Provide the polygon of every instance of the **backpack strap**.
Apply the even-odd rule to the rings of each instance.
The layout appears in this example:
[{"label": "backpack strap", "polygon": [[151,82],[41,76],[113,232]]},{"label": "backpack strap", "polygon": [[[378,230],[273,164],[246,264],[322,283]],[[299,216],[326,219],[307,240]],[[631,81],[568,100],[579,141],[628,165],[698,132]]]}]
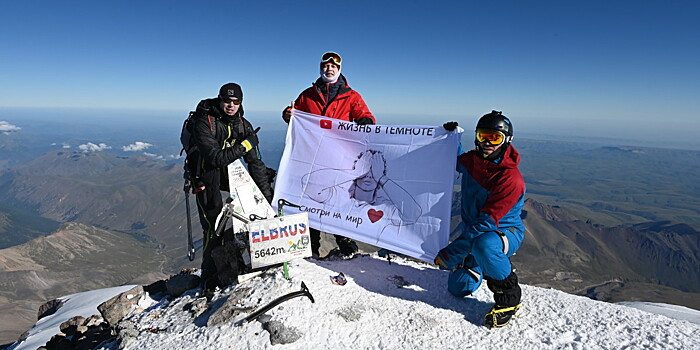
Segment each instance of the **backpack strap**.
[{"label": "backpack strap", "polygon": [[245,130],[245,125],[246,119],[241,116],[239,116],[240,124],[239,122],[238,129],[238,134],[241,139],[241,141],[245,140],[247,136],[247,134]]},{"label": "backpack strap", "polygon": [[211,116],[210,114],[207,114],[207,118],[209,123],[210,130],[212,133],[215,138],[216,136],[216,128],[217,130],[216,123],[216,118]]}]

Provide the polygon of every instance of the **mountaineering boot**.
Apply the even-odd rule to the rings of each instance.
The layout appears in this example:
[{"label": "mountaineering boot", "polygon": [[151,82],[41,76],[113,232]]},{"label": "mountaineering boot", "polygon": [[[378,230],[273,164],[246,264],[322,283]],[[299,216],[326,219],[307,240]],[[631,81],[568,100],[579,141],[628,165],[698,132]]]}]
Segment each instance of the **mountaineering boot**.
[{"label": "mountaineering boot", "polygon": [[515,314],[520,307],[521,295],[521,289],[519,286],[517,276],[514,271],[509,276],[502,280],[496,280],[486,276],[488,288],[494,293],[494,298],[495,304],[489,312],[485,315],[484,324],[490,328],[505,326]]},{"label": "mountaineering boot", "polygon": [[490,328],[502,327],[506,325],[515,314],[520,307],[520,303],[518,305],[510,307],[504,306],[494,305],[490,311],[485,315],[484,321],[484,325]]},{"label": "mountaineering boot", "polygon": [[351,258],[357,253],[359,249],[355,241],[349,238],[340,236],[336,236],[336,243],[338,244],[338,248],[341,255],[346,258]]},{"label": "mountaineering boot", "polygon": [[343,260],[345,257],[341,252],[339,248],[333,248],[327,255],[319,259],[322,260],[328,260],[330,261]]}]

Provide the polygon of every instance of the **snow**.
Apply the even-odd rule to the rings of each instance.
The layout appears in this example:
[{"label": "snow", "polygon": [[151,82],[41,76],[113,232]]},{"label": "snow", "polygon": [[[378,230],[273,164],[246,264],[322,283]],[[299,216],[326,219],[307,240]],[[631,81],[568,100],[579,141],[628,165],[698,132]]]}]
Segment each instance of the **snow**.
[{"label": "snow", "polygon": [[681,306],[662,303],[640,302],[619,302],[618,304],[636,308],[647,312],[659,314],[669,317],[688,321],[696,324],[700,324],[700,311]]},{"label": "snow", "polygon": [[[206,327],[206,319],[194,319],[186,306],[196,299],[195,292],[191,291],[174,300],[163,299],[145,312],[129,316],[141,332],[127,348],[132,350],[188,348],[209,349],[303,349],[316,348],[339,349],[450,349],[462,348],[493,349],[700,349],[700,324],[668,317],[657,313],[679,314],[680,306],[653,304],[658,309],[653,313],[622,305],[606,303],[568,294],[555,290],[523,285],[522,309],[509,325],[498,329],[488,329],[482,325],[483,315],[492,307],[493,297],[484,284],[472,297],[456,298],[446,291],[447,273],[423,263],[397,258],[389,262],[373,255],[338,261],[296,260],[290,263],[291,280],[283,279],[281,267],[215,294],[212,305],[220,305],[233,291],[251,287],[250,296],[243,300],[243,305],[257,309],[281,295],[299,290],[302,280],[316,299],[314,304],[306,297],[294,298],[267,312],[271,319],[295,330],[301,338],[291,344],[270,345],[270,334],[256,321],[237,325],[246,314],[222,324]],[[343,286],[333,284],[330,277],[343,272],[349,282]],[[691,320],[697,321],[700,311],[686,309]],[[104,344],[103,349],[118,349],[117,343]],[[159,332],[147,332],[150,328]]]},{"label": "snow", "polygon": [[18,350],[29,349],[34,350],[43,345],[54,335],[60,333],[60,325],[71,318],[77,316],[87,317],[100,314],[97,308],[100,304],[123,292],[127,291],[135,287],[135,285],[121,286],[73,294],[59,298],[66,303],[54,313],[39,320],[32,329],[30,329],[28,338],[21,343],[10,346],[7,350]]}]

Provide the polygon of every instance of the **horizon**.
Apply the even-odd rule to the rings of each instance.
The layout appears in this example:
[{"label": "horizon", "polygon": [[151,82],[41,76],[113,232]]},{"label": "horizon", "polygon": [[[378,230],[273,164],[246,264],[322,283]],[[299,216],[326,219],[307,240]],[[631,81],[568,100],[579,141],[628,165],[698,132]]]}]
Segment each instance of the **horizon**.
[{"label": "horizon", "polygon": [[[189,110],[155,109],[151,110],[131,109],[60,108],[20,107],[0,107],[0,122],[6,122],[10,132],[28,132],[26,125],[39,121],[68,126],[74,125],[107,126],[114,128],[112,131],[135,129],[142,139],[137,141],[149,142],[148,138],[162,139],[165,132],[172,134],[172,145],[178,145],[179,132]],[[598,144],[610,146],[623,146],[700,151],[700,140],[692,138],[684,138],[671,140],[651,139],[651,135],[657,135],[659,130],[653,130],[646,134],[631,134],[619,135],[618,129],[610,128],[599,130],[594,126],[585,123],[568,125],[565,134],[561,132],[560,125],[547,125],[546,120],[526,119],[521,122],[517,116],[509,116],[514,121],[516,136],[514,144],[520,139],[540,140]],[[246,109],[245,115],[255,126],[263,126],[262,130],[263,134],[283,132],[288,127],[281,119],[281,111],[259,111]],[[381,118],[379,124],[398,125],[434,125],[422,122],[423,115],[415,114],[386,114],[374,116]],[[442,120],[437,120],[435,125],[454,120],[458,121],[461,127],[468,131],[481,115],[445,116]],[[264,151],[266,139],[261,146]],[[95,137],[95,142],[100,141],[100,137]],[[470,133],[465,131],[464,139]],[[12,131],[13,127],[20,128]],[[83,137],[89,138],[90,134]]]}]

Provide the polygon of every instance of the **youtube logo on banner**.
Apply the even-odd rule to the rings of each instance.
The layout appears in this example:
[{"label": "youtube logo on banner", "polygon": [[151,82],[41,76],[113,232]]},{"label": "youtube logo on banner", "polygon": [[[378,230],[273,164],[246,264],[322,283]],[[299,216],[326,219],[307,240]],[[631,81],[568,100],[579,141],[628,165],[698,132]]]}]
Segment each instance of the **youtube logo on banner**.
[{"label": "youtube logo on banner", "polygon": [[320,127],[324,129],[332,129],[332,121],[327,119],[321,119],[320,122]]}]

